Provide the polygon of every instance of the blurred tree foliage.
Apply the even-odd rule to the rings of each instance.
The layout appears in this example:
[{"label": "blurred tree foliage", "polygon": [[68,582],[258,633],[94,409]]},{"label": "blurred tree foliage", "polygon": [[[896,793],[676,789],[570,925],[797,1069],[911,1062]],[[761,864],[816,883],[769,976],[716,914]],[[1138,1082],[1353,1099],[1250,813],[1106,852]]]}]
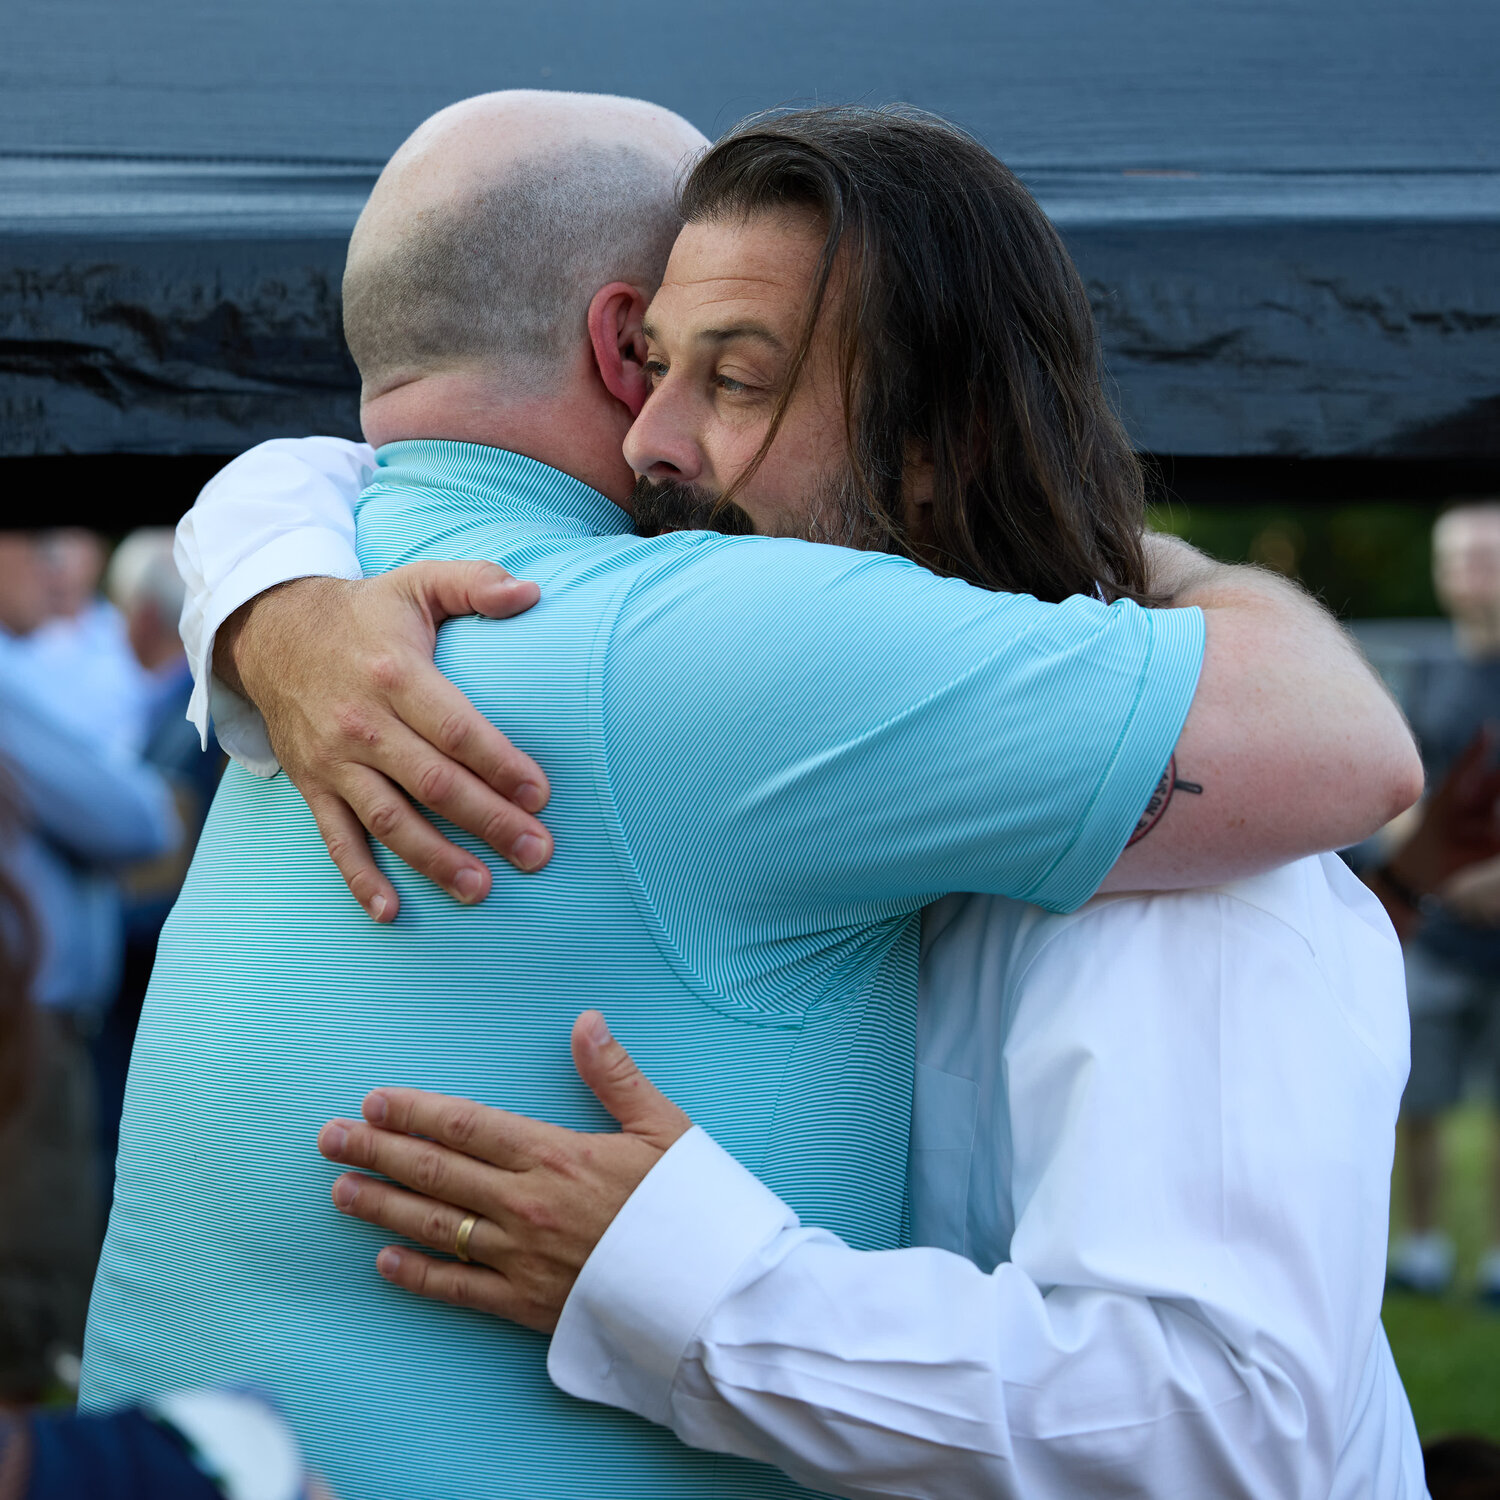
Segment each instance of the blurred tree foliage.
[{"label": "blurred tree foliage", "polygon": [[1429,616],[1439,613],[1432,588],[1430,533],[1438,511],[1433,505],[1401,501],[1319,505],[1199,504],[1165,501],[1149,508],[1151,526],[1180,536],[1224,561],[1253,561],[1298,579],[1343,618],[1358,619]]}]

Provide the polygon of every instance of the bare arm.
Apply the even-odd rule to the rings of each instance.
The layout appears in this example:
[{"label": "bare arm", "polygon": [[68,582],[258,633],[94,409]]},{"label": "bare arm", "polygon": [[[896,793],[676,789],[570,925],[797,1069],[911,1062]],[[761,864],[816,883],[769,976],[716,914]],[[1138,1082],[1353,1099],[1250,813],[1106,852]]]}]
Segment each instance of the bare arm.
[{"label": "bare arm", "polygon": [[1176,605],[1201,607],[1207,624],[1205,655],[1198,690],[1159,796],[1102,889],[1170,889],[1222,882],[1314,852],[1348,846],[1370,835],[1417,799],[1423,786],[1420,759],[1403,715],[1357,647],[1327,611],[1295,584],[1259,568],[1220,565],[1174,538],[1151,537],[1153,582]]},{"label": "bare arm", "polygon": [[[532,815],[546,803],[546,780],[431,664],[436,623],[453,613],[512,614],[534,602],[536,590],[485,564],[423,563],[363,582],[302,578],[260,595],[225,621],[214,655],[215,672],[263,712],[275,752],[307,800],[350,888],[377,920],[394,917],[397,897],[370,857],[364,829],[461,900],[480,900],[489,887],[488,870],[439,834],[401,792],[479,836],[523,869],[536,869],[551,855],[550,837]],[[1218,883],[1313,852],[1348,845],[1372,833],[1421,794],[1421,766],[1401,713],[1338,624],[1299,588],[1261,569],[1221,566],[1172,538],[1152,538],[1157,588],[1178,604],[1202,607],[1209,627],[1202,677],[1172,768],[1141,830],[1104,883],[1104,889],[1166,889]]]}]

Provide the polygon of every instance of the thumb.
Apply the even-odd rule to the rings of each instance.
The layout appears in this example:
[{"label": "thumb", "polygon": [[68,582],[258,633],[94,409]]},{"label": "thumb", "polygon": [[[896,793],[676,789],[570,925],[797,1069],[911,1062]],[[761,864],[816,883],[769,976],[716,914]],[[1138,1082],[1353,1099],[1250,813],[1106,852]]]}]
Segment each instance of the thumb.
[{"label": "thumb", "polygon": [[431,616],[434,627],[455,616],[478,614],[494,618],[508,618],[531,608],[540,599],[540,588],[534,583],[515,579],[497,564],[480,561],[419,562],[405,569],[407,584]]},{"label": "thumb", "polygon": [[572,1035],[572,1052],[578,1073],[625,1132],[644,1137],[664,1151],[692,1126],[687,1114],[665,1097],[645,1076],[619,1042],[611,1034],[601,1013],[587,1010],[576,1020]]}]

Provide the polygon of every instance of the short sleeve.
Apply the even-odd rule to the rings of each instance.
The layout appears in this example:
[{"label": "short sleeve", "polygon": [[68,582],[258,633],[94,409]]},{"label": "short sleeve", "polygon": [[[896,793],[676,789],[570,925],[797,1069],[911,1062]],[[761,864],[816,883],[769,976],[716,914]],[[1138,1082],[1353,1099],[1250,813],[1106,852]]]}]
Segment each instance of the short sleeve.
[{"label": "short sleeve", "polygon": [[714,969],[709,925],[694,919],[706,902],[737,911],[742,932],[786,936],[809,927],[824,935],[906,913],[948,891],[992,892],[1067,911],[1087,900],[1118,857],[1175,746],[1194,693],[1203,652],[1203,619],[1197,609],[1151,610],[1079,597],[1054,605],[939,578],[904,560],[782,540],[705,538],[636,584],[621,609],[604,674],[604,719],[611,789],[642,889],[700,974]]}]

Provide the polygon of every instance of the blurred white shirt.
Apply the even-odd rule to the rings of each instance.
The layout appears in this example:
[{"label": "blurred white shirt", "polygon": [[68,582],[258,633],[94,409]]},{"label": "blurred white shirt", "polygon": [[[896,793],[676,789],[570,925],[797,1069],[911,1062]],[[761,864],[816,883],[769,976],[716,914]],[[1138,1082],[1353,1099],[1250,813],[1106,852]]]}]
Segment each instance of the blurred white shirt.
[{"label": "blurred white shirt", "polygon": [[75,618],[50,620],[19,643],[34,665],[37,683],[57,715],[83,735],[117,752],[138,756],[147,737],[150,681],[129,644],[124,620],[113,604],[96,598]]},{"label": "blurred white shirt", "polygon": [[42,678],[29,642],[0,631],[0,774],[18,823],[13,836],[0,847],[0,860],[25,893],[38,925],[42,953],[33,991],[39,1005],[93,1020],[111,1003],[120,980],[123,934],[116,870],[129,862],[156,856],[176,846],[181,828],[170,792],[161,777],[96,727],[82,728],[85,705],[74,701],[67,717],[58,711],[59,686]]}]

